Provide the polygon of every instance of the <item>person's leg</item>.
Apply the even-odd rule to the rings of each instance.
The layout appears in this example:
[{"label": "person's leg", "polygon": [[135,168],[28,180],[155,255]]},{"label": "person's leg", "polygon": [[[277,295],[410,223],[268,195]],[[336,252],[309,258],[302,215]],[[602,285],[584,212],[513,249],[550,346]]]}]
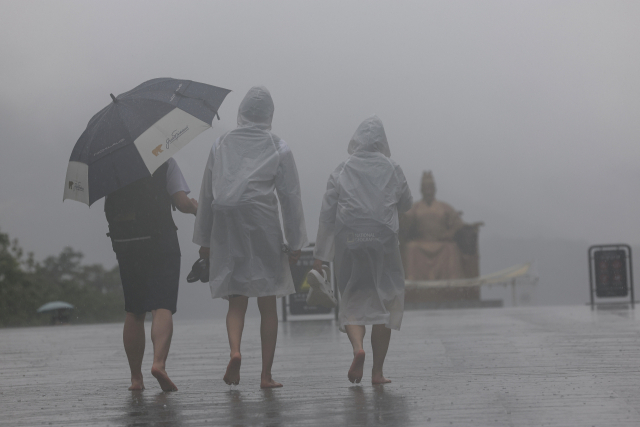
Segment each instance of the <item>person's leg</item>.
[{"label": "person's leg", "polygon": [[163,391],[176,391],[178,390],[167,374],[165,369],[166,361],[169,352],[173,331],[173,324],[171,311],[167,309],[157,309],[152,311],[153,320],[151,330],[151,338],[154,349],[154,359],[151,371],[152,375],[157,379]]},{"label": "person's leg", "polygon": [[383,374],[383,366],[390,342],[391,330],[383,324],[378,324],[372,326],[371,341],[373,355],[372,384],[382,384],[391,382],[391,380],[386,379]]},{"label": "person's leg", "polygon": [[365,357],[365,353],[363,347],[363,340],[366,333],[366,329],[364,325],[345,325],[345,329],[353,348],[354,357],[350,368],[348,372],[348,378],[353,383],[360,383],[363,376],[363,370]]},{"label": "person's leg", "polygon": [[125,304],[125,308],[126,315],[123,330],[123,342],[130,368],[131,374],[131,385],[128,390],[144,390],[143,376],[141,370],[145,347],[145,329],[144,324],[146,313],[143,302],[144,294],[143,280],[140,275],[140,264],[135,256],[128,251],[116,251]]},{"label": "person's leg", "polygon": [[230,348],[230,361],[223,379],[229,385],[237,385],[240,380],[241,354],[240,349],[241,341],[244,325],[245,316],[248,304],[248,297],[244,296],[231,296],[229,299],[229,307],[226,320],[227,329]]},{"label": "person's leg", "polygon": [[123,331],[123,341],[131,372],[131,385],[128,390],[144,390],[143,376],[141,370],[145,347],[145,334],[144,325],[145,313],[141,314],[135,314],[127,311],[125,319]]},{"label": "person's leg", "polygon": [[278,326],[277,305],[275,296],[258,297],[258,305],[261,315],[261,329],[262,361],[261,388],[271,388],[282,387],[282,384],[273,380],[271,370],[274,358],[277,339]]}]

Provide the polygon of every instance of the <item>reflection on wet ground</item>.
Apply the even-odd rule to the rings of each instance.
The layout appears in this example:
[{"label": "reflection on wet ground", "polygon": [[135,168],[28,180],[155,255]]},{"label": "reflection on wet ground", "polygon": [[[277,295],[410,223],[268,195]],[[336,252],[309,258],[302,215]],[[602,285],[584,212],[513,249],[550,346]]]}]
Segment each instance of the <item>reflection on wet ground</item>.
[{"label": "reflection on wet ground", "polygon": [[134,427],[151,426],[163,426],[170,427],[182,425],[183,418],[181,416],[180,403],[177,399],[173,399],[170,393],[160,392],[145,399],[145,391],[132,391],[127,393],[125,404],[126,412],[116,424]]},{"label": "reflection on wet ground", "polygon": [[[121,325],[98,325],[0,330],[0,425],[5,426],[255,426],[454,426],[559,426],[563,425],[640,426],[640,398],[638,325],[632,312],[625,309],[591,310],[587,307],[555,307],[407,312],[401,333],[393,333],[385,371],[392,384],[372,386],[366,370],[362,385],[353,385],[345,378],[351,359],[350,345],[331,320],[282,323],[273,376],[286,385],[283,389],[259,390],[260,354],[259,319],[248,319],[243,340],[243,362],[240,386],[230,387],[221,381],[228,355],[224,322],[177,322],[168,371],[181,391],[164,394],[150,375],[145,378],[146,391],[127,392],[127,362],[121,345]],[[150,347],[144,364],[150,369]],[[371,369],[371,354],[367,356],[366,369]]]},{"label": "reflection on wet ground", "polygon": [[351,386],[349,389],[351,395],[351,399],[346,399],[344,403],[345,421],[347,425],[359,426],[376,425],[403,426],[409,424],[409,415],[403,398],[390,391],[388,385],[378,385],[372,387],[371,392],[360,386]]},{"label": "reflection on wet ground", "polygon": [[[229,389],[219,395],[221,400],[214,403],[203,404],[199,411],[205,419],[197,420],[205,425],[254,426],[252,425],[278,426],[304,424],[321,425],[303,416],[305,412],[284,406],[280,398],[281,390],[262,390],[258,393],[244,392],[238,389]],[[354,385],[347,388],[347,393],[340,402],[340,407],[332,407],[329,401],[324,408],[317,408],[319,412],[326,411],[322,419],[338,418],[334,421],[341,425],[357,426],[378,425],[403,426],[408,424],[410,420],[404,398],[384,385],[368,387]],[[182,425],[192,417],[183,415],[183,399],[179,398],[177,393],[158,393],[145,397],[146,392],[135,391],[126,393],[123,415],[112,420],[114,424],[133,427],[152,426],[174,427]],[[286,412],[295,413],[300,418],[289,416]]]}]

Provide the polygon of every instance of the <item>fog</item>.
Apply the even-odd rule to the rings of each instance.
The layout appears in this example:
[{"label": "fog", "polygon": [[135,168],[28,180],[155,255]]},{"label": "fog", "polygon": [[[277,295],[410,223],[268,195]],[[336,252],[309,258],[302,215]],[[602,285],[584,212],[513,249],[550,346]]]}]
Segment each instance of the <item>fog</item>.
[{"label": "fog", "polygon": [[[480,240],[481,273],[489,273],[521,261],[536,261],[541,280],[528,304],[582,304],[588,300],[586,253],[589,244],[622,242],[640,246],[640,199],[637,192],[640,122],[639,3],[634,1],[500,1],[378,2],[374,1],[94,2],[0,1],[0,151],[0,229],[19,239],[23,247],[41,259],[69,245],[85,253],[87,262],[115,265],[101,200],[90,208],[73,201],[62,202],[65,173],[71,149],[93,115],[110,102],[109,93],[120,94],[155,76],[188,79],[232,89],[212,126],[175,156],[196,198],[208,152],[216,137],[235,126],[238,105],[249,87],[260,83],[270,89],[275,103],[273,131],[290,144],[300,175],[309,240],[315,240],[321,199],[329,174],[346,155],[347,143],[360,122],[375,112],[384,123],[393,159],[403,167],[417,201],[422,170],[432,170],[439,190],[436,197],[463,211],[466,222],[485,221]],[[212,304],[206,285],[181,283],[178,316],[206,316],[225,307]],[[197,247],[191,243],[193,217],[175,213],[183,256],[182,277],[197,258]]]}]

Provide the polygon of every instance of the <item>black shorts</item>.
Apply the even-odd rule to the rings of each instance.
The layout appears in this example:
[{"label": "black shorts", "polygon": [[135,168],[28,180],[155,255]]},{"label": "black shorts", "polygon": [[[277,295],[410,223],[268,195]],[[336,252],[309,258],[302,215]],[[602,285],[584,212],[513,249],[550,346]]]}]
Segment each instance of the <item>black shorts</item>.
[{"label": "black shorts", "polygon": [[114,250],[118,261],[125,302],[125,311],[130,313],[139,314],[158,309],[169,309],[173,315],[176,311],[180,272],[181,256],[179,250],[172,250],[161,244],[159,248],[157,244],[151,246],[143,242],[131,242],[131,244],[123,245],[114,245]]}]

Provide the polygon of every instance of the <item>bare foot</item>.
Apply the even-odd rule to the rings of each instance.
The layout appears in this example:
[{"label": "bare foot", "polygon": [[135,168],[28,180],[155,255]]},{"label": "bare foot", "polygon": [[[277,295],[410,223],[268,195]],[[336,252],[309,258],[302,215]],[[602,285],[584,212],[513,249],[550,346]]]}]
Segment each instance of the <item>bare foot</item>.
[{"label": "bare foot", "polygon": [[374,385],[390,383],[392,381],[384,377],[382,373],[377,373],[377,374],[372,372],[372,384]]},{"label": "bare foot", "polygon": [[231,385],[238,385],[240,380],[241,355],[239,352],[231,357],[229,364],[228,364],[226,372],[223,378],[226,384]]},{"label": "bare foot", "polygon": [[348,377],[350,382],[355,383],[360,383],[363,376],[363,369],[365,358],[365,354],[364,350],[359,350],[354,356],[352,364],[348,372]]},{"label": "bare foot", "polygon": [[145,388],[144,386],[142,374],[138,375],[132,375],[131,380],[131,385],[128,389],[128,390],[133,391],[140,390],[144,390]]},{"label": "bare foot", "polygon": [[155,377],[160,385],[162,390],[166,392],[171,391],[179,391],[175,385],[171,380],[167,374],[164,368],[158,367],[154,365],[151,370],[151,374]]},{"label": "bare foot", "polygon": [[269,376],[263,376],[261,379],[261,386],[260,384],[261,389],[276,388],[283,387],[283,385],[282,384],[277,382],[272,379],[271,375],[267,375]]}]

